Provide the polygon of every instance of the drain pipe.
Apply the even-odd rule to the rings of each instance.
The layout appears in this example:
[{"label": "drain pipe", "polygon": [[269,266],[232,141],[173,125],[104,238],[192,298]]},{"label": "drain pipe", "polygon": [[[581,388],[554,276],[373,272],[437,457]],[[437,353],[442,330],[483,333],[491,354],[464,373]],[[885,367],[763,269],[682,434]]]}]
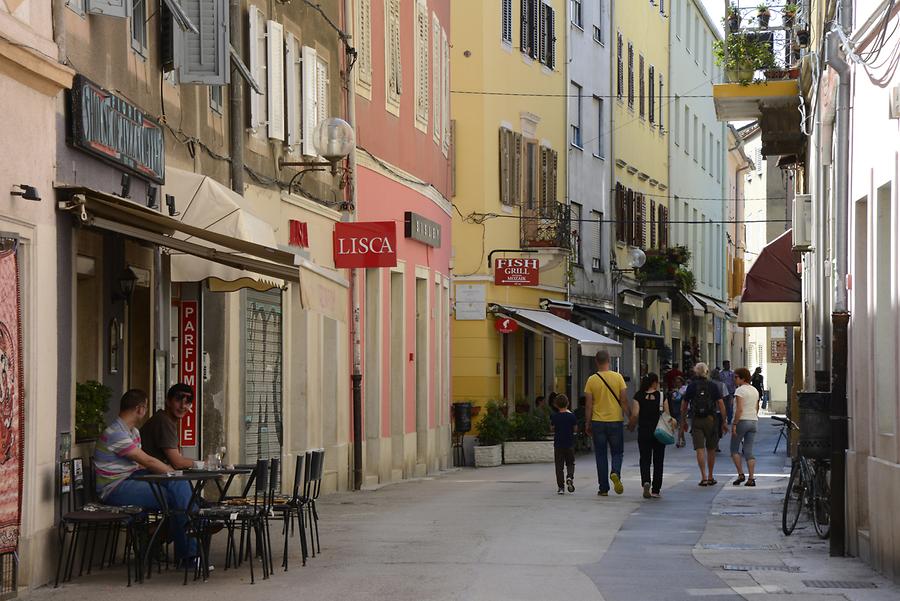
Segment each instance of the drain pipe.
[{"label": "drain pipe", "polygon": [[[839,81],[836,109],[836,138],[834,216],[834,239],[835,275],[833,284],[834,302],[832,317],[832,381],[831,404],[832,449],[831,462],[831,519],[830,556],[844,556],[846,551],[846,451],[849,445],[847,385],[848,357],[848,333],[849,319],[847,282],[848,268],[848,247],[851,95],[851,67],[840,52],[838,32],[830,32],[826,40],[826,63],[838,73]],[[840,0],[839,25],[848,38],[852,32],[853,0]]]},{"label": "drain pipe", "polygon": [[[351,269],[350,288],[349,292],[352,305],[350,329],[352,349],[352,369],[351,374],[352,396],[353,459],[353,490],[361,490],[363,481],[362,416],[362,380],[360,323],[359,280],[359,269]],[[357,172],[356,145],[348,156],[349,175],[347,184],[350,196],[349,221],[357,221],[357,204],[358,200],[356,176]],[[344,75],[347,94],[347,121],[351,127],[356,128],[355,94],[355,81],[350,71],[348,59],[348,68]],[[353,0],[344,0],[344,24],[348,23],[353,15]]]},{"label": "drain pipe", "polygon": [[[229,136],[231,161],[230,165],[231,185],[232,190],[243,196],[244,192],[244,134],[243,89],[244,83],[241,78],[233,76],[229,89],[230,100],[229,119]],[[242,0],[231,0],[229,13],[230,25],[230,43],[239,55],[242,51]],[[230,62],[228,68],[232,68]]]}]

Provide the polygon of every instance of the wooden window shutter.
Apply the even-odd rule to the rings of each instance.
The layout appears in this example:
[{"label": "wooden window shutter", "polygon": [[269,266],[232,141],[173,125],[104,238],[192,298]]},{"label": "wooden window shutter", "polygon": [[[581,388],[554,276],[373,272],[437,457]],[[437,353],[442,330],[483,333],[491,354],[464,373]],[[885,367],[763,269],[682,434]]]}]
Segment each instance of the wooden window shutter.
[{"label": "wooden window shutter", "polygon": [[668,217],[669,209],[664,206],[659,206],[660,216],[659,220],[660,240],[660,248],[667,248],[669,243],[669,238]]},{"label": "wooden window shutter", "polygon": [[530,56],[534,59],[538,59],[539,55],[539,50],[541,42],[540,36],[541,32],[540,24],[541,6],[541,0],[531,0],[529,19],[529,32],[531,40],[530,45]]},{"label": "wooden window shutter", "polygon": [[549,204],[549,150],[541,146],[539,150],[540,162],[540,178],[539,185],[540,189],[539,200],[539,208],[542,213]]},{"label": "wooden window shutter", "polygon": [[544,6],[547,13],[547,42],[546,40],[548,57],[546,64],[551,70],[555,68],[556,56],[555,15],[555,10],[549,6]]},{"label": "wooden window shutter", "polygon": [[649,215],[650,227],[650,242],[649,247],[652,249],[656,247],[657,239],[657,231],[656,222],[657,218],[656,203],[655,201],[651,199],[650,204],[650,211]]},{"label": "wooden window shutter", "polygon": [[500,128],[499,133],[499,149],[500,147],[499,158],[500,202],[506,205],[510,205],[510,151],[511,131],[505,128]]},{"label": "wooden window shutter", "polygon": [[523,53],[530,54],[530,44],[531,38],[530,34],[528,14],[530,5],[532,0],[520,0],[520,48]]},{"label": "wooden window shutter", "polygon": [[642,248],[644,248],[646,243],[645,234],[645,206],[643,194],[635,193],[635,234],[634,232],[635,246]]},{"label": "wooden window shutter", "polygon": [[625,196],[624,187],[620,184],[616,184],[615,193],[615,230],[616,240],[622,242],[626,242],[626,235],[625,220],[626,216],[625,205]]},{"label": "wooden window shutter", "polygon": [[316,49],[304,45],[301,49],[301,65],[302,123],[302,154],[309,156],[316,156],[317,152],[313,142],[313,134],[317,124],[317,113],[318,92],[317,79],[318,59]]},{"label": "wooden window shutter", "polygon": [[539,10],[538,17],[539,29],[538,33],[539,37],[539,62],[546,64],[547,62],[548,51],[547,42],[547,30],[548,26],[547,19],[547,13],[546,6],[539,2],[538,6]]},{"label": "wooden window shutter", "polygon": [[548,150],[549,156],[548,155],[549,164],[548,166],[550,183],[548,193],[548,202],[553,203],[557,202],[558,176],[558,153],[554,150]]},{"label": "wooden window shutter", "polygon": [[[267,90],[268,138],[284,141],[285,137],[284,116],[285,118],[284,101],[285,93],[284,86],[285,82],[284,65],[284,39],[283,24],[268,19],[266,40],[267,48],[266,58],[267,68]],[[227,19],[227,9],[225,13]]]},{"label": "wooden window shutter", "polygon": [[648,119],[651,124],[655,123],[655,69],[652,65],[649,67],[648,80],[649,87],[648,100]]},{"label": "wooden window shutter", "polygon": [[629,189],[626,192],[625,204],[626,206],[626,218],[625,223],[626,237],[625,241],[627,245],[634,245],[635,240],[634,236],[635,228],[635,205],[634,192]]},{"label": "wooden window shutter", "polygon": [[638,62],[638,86],[639,115],[642,119],[645,115],[645,64],[643,55],[640,55]]},{"label": "wooden window shutter", "polygon": [[416,23],[415,64],[416,108],[416,120],[427,130],[429,118],[429,12],[424,0],[416,2]]},{"label": "wooden window shutter", "polygon": [[179,83],[192,83],[210,85],[224,85],[230,82],[229,55],[229,13],[227,0],[182,0],[181,5],[185,15],[199,31],[195,32],[178,30],[173,31],[175,42],[175,58],[177,66]]},{"label": "wooden window shutter", "polygon": [[358,39],[353,42],[359,52],[356,67],[357,75],[360,82],[367,88],[371,87],[372,81],[371,33],[371,5],[370,0],[357,0],[358,4]]},{"label": "wooden window shutter", "polygon": [[511,187],[510,204],[519,205],[523,204],[522,185],[522,180],[523,138],[522,134],[515,132],[513,135],[513,141],[511,151],[510,181]]},{"label": "wooden window shutter", "polygon": [[616,91],[617,97],[621,98],[624,93],[624,71],[623,48],[623,38],[621,33],[617,33],[617,86]]},{"label": "wooden window shutter", "polygon": [[502,38],[503,42],[512,43],[512,0],[502,0],[502,5],[501,9],[502,13]]},{"label": "wooden window shutter", "polygon": [[300,54],[300,43],[292,33],[288,32],[285,36],[285,60],[286,114],[285,118],[287,133],[287,146],[293,151],[299,147],[301,140],[302,125],[301,112],[301,79],[302,81]]}]

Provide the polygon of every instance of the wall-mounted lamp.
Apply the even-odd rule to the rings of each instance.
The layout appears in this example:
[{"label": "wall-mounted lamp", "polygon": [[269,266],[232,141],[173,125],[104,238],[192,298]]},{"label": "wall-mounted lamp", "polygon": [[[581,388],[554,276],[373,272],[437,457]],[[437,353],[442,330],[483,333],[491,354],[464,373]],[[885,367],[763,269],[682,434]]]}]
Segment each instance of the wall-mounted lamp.
[{"label": "wall-mounted lamp", "polygon": [[158,188],[151,185],[147,187],[146,207],[153,209],[158,209],[159,207],[157,200]]},{"label": "wall-mounted lamp", "polygon": [[130,267],[126,267],[117,280],[117,289],[114,295],[114,300],[123,300],[128,303],[132,295],[138,278],[134,271]]},{"label": "wall-mounted lamp", "polygon": [[123,173],[121,179],[121,192],[120,196],[123,198],[130,198],[131,177],[128,173]]},{"label": "wall-mounted lamp", "polygon": [[169,194],[165,195],[166,200],[166,204],[168,211],[169,216],[174,217],[180,214],[176,208],[176,196]]},{"label": "wall-mounted lamp", "polygon": [[348,156],[355,146],[355,137],[353,128],[350,124],[339,118],[333,117],[324,120],[318,124],[314,132],[313,141],[315,148],[326,161],[285,161],[279,159],[279,169],[286,167],[306,167],[298,175],[308,171],[323,170],[324,167],[329,167],[332,175],[336,175],[338,170],[338,164]]},{"label": "wall-mounted lamp", "polygon": [[26,200],[35,201],[40,201],[41,198],[37,190],[34,186],[23,184],[13,185],[13,189],[10,193],[11,196],[19,196]]}]

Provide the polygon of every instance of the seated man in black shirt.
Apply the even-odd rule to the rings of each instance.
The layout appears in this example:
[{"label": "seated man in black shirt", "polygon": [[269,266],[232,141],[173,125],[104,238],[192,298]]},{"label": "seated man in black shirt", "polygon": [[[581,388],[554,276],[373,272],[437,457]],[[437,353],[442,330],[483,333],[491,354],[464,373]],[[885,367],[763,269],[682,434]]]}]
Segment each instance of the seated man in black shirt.
[{"label": "seated man in black shirt", "polygon": [[167,394],[164,410],[156,412],[140,429],[143,450],[149,455],[171,466],[175,469],[183,469],[195,467],[197,462],[184,457],[181,452],[179,426],[184,415],[190,411],[193,403],[193,393],[191,388],[182,382],[171,386]]}]

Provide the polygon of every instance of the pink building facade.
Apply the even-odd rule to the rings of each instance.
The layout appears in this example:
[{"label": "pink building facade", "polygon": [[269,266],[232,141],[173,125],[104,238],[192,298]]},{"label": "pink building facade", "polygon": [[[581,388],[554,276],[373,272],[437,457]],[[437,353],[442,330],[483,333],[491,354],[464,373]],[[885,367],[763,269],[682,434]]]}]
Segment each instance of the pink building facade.
[{"label": "pink building facade", "polygon": [[449,50],[450,0],[353,0],[353,43],[359,55],[354,70],[357,147],[357,221],[393,221],[397,229],[397,267],[362,270],[359,276],[360,325],[363,381],[363,471],[365,486],[425,475],[447,467],[450,456],[450,329],[451,208]]}]

